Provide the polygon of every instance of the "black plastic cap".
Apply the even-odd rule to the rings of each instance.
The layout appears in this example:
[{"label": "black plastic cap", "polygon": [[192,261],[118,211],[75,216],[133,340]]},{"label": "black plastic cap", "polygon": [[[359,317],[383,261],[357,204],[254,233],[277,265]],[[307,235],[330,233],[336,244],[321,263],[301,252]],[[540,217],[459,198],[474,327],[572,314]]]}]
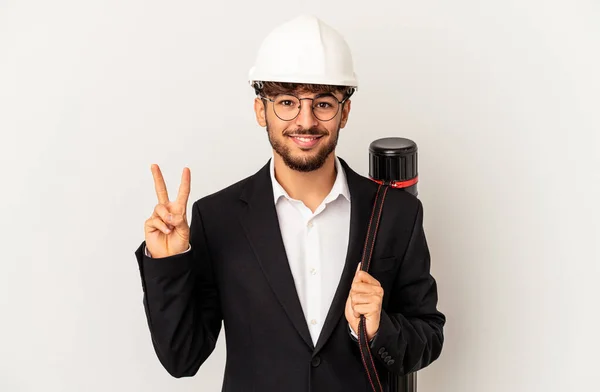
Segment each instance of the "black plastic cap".
[{"label": "black plastic cap", "polygon": [[374,140],[369,147],[369,175],[373,180],[390,181],[405,181],[413,179],[418,176],[418,167],[417,146],[415,142],[409,139],[397,137],[390,137]]}]

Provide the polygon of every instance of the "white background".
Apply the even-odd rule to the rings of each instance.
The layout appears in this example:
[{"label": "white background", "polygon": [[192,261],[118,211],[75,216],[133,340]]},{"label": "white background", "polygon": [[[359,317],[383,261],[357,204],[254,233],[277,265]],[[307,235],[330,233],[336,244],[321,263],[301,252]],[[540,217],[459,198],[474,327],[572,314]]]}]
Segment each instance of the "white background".
[{"label": "white background", "polygon": [[596,1],[473,0],[379,1],[123,1],[0,1],[1,260],[0,287],[0,391],[95,392],[220,391],[226,342],[222,331],[216,350],[194,378],[174,379],[162,368],[153,351],[143,311],[141,286],[134,251],[143,239],[143,224],[157,204],[149,164],[161,164],[171,195],[175,197],[184,165],[193,173],[190,203],[257,171],[271,155],[264,129],[257,126],[252,109],[253,93],[245,79],[261,41],[272,28],[302,12],[312,12],[340,31],[352,48],[360,84],[337,151],[357,171],[367,176],[368,143],[379,137],[404,136],[419,143],[420,196],[425,206],[425,223],[432,256],[432,273],[439,283],[439,309],[447,315],[444,350],[438,361],[418,373],[419,392],[591,391],[599,388],[600,216],[600,137],[600,4]]}]

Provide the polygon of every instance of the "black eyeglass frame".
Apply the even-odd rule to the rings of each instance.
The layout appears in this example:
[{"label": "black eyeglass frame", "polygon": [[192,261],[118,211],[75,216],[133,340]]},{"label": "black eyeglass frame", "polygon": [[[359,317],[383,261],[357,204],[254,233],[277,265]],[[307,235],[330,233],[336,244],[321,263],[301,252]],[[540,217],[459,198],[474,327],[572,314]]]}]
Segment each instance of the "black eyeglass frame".
[{"label": "black eyeglass frame", "polygon": [[292,121],[297,118],[301,111],[301,100],[309,100],[313,101],[324,96],[330,96],[338,102],[338,108],[335,113],[331,118],[324,120],[318,117],[314,111],[313,105],[311,103],[311,110],[313,115],[320,121],[325,122],[330,121],[336,117],[340,111],[340,108],[343,108],[344,103],[353,95],[355,89],[351,89],[351,92],[344,94],[346,95],[341,101],[336,98],[332,93],[324,93],[320,94],[313,98],[298,98],[295,94],[287,93],[283,94],[279,94],[273,99],[265,96],[260,93],[257,93],[257,96],[264,100],[271,101],[274,105],[275,100],[278,96],[283,95],[290,96],[296,98],[300,102],[300,106],[297,114],[293,118],[289,119],[285,119],[280,116],[274,108],[273,109],[276,116],[283,121]]}]

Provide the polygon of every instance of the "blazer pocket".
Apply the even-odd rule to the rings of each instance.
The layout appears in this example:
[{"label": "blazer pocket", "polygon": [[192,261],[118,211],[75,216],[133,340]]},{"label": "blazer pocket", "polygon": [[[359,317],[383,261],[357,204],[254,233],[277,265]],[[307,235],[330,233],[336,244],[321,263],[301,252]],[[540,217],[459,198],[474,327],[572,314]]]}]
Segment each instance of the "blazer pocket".
[{"label": "blazer pocket", "polygon": [[393,269],[396,264],[396,260],[397,260],[396,256],[388,256],[390,257],[376,258],[378,259],[373,258],[371,261],[371,264],[369,268],[370,271],[387,271]]}]

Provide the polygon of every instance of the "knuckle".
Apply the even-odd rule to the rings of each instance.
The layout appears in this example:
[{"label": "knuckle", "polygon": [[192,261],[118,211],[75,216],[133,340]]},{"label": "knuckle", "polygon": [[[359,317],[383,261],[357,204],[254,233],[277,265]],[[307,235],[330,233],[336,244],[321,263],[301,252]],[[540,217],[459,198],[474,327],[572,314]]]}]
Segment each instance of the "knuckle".
[{"label": "knuckle", "polygon": [[160,205],[158,208],[158,214],[160,218],[161,218],[163,222],[168,220],[169,213],[170,214],[171,214],[167,207],[164,205]]}]

